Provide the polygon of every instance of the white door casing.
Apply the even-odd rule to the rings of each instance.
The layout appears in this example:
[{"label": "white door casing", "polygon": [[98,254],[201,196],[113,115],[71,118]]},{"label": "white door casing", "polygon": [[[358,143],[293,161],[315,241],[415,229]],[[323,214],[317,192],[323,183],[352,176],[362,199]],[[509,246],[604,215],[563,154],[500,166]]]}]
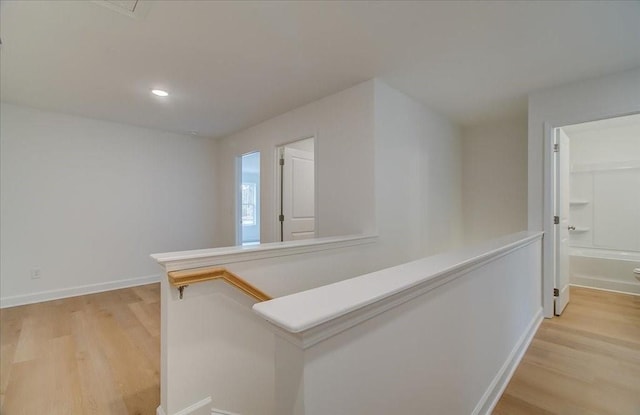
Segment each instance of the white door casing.
[{"label": "white door casing", "polygon": [[288,147],[284,147],[284,165],[282,170],[283,180],[282,196],[283,200],[282,212],[284,216],[283,227],[283,241],[315,238],[315,172],[314,153]]},{"label": "white door casing", "polygon": [[569,282],[570,272],[569,265],[570,215],[570,160],[569,153],[570,149],[569,138],[561,128],[555,129],[555,137],[558,150],[555,154],[555,191],[555,215],[559,217],[559,224],[554,226],[555,254],[555,287],[558,293],[555,297],[554,310],[554,314],[560,316],[569,301]]}]

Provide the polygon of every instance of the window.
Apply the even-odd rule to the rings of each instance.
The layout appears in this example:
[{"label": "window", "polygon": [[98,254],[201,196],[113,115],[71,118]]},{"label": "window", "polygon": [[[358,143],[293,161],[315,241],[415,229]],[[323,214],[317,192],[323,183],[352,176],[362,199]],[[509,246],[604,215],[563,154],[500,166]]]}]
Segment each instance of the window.
[{"label": "window", "polygon": [[236,243],[240,245],[251,245],[260,243],[260,152],[252,152],[240,156],[236,181]]},{"label": "window", "polygon": [[241,194],[242,206],[242,210],[241,214],[243,226],[253,226],[257,224],[257,211],[256,207],[257,199],[257,187],[256,183],[242,183],[241,188],[242,196]]}]

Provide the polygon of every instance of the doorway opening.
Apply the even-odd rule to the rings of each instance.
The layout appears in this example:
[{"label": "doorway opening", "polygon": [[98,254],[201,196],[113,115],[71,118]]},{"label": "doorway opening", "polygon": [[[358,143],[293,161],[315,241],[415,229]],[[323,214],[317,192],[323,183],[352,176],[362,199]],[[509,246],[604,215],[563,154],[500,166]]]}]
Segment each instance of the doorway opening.
[{"label": "doorway opening", "polygon": [[286,241],[316,238],[316,228],[317,220],[316,216],[315,177],[315,137],[309,137],[276,148],[277,160],[277,184],[276,199],[278,203],[277,229],[279,229],[278,241]]},{"label": "doorway opening", "polygon": [[569,300],[568,285],[575,285],[640,295],[640,191],[640,114],[637,114],[554,128],[554,194],[553,263],[555,284],[554,297],[554,315],[560,315]]},{"label": "doorway opening", "polygon": [[237,244],[245,246],[250,245],[256,245],[260,243],[260,152],[253,152],[242,155],[239,159],[239,169],[237,183]]}]

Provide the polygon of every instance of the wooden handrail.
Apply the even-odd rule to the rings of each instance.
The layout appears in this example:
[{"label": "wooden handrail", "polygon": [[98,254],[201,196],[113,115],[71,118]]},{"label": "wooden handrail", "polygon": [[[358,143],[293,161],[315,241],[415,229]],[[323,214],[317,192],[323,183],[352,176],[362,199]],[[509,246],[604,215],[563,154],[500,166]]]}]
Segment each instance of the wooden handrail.
[{"label": "wooden handrail", "polygon": [[271,297],[238,276],[224,268],[218,267],[207,267],[167,272],[169,282],[179,290],[181,300],[183,297],[184,288],[191,284],[206,281],[220,279],[234,286],[259,302],[271,300]]}]

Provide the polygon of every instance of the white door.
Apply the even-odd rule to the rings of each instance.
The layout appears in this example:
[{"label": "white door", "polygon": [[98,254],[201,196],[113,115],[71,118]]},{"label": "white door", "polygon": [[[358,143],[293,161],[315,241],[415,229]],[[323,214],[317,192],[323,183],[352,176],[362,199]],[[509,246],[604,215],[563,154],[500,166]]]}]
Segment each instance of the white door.
[{"label": "white door", "polygon": [[569,138],[562,129],[558,128],[556,131],[556,142],[558,146],[555,159],[556,165],[556,199],[555,203],[556,209],[556,214],[559,218],[559,224],[554,226],[556,243],[555,284],[556,292],[554,308],[554,314],[560,316],[569,301],[569,260],[570,214],[569,216],[570,203],[569,199],[570,193],[570,175]]},{"label": "white door", "polygon": [[283,156],[284,160],[284,165],[282,169],[282,213],[284,217],[282,224],[282,236],[284,241],[315,238],[315,204],[314,153],[292,148],[285,147]]}]

